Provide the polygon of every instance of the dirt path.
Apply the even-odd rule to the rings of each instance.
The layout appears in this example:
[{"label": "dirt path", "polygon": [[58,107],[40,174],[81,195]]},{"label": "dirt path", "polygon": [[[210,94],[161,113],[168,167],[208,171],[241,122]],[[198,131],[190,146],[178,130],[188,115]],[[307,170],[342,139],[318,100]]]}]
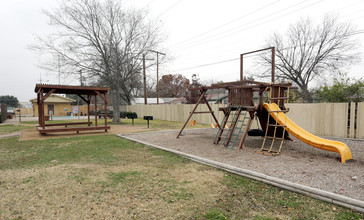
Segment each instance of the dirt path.
[{"label": "dirt path", "polygon": [[296,183],[316,188],[364,201],[364,140],[342,139],[330,139],[341,141],[348,145],[354,158],[345,164],[340,163],[340,157],[337,153],[325,151],[312,147],[298,140],[294,142],[290,141],[285,141],[281,155],[275,157],[262,155],[255,152],[260,149],[263,139],[260,137],[248,137],[245,143],[247,151],[240,151],[225,148],[222,144],[214,145],[213,143],[216,133],[216,129],[193,129],[184,131],[184,135],[177,139],[176,138],[178,131],[162,131],[139,134],[128,134],[129,137],[149,143],[205,158],[224,163],[241,168],[261,173]]},{"label": "dirt path", "polygon": [[0,138],[3,138],[15,136],[20,136],[21,134],[21,132],[14,132],[12,133],[0,135]]}]

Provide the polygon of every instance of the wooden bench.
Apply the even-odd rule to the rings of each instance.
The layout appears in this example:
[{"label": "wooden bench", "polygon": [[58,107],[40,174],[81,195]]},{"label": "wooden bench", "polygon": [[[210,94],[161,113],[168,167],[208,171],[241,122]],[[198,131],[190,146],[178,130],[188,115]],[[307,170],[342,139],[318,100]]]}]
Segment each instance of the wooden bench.
[{"label": "wooden bench", "polygon": [[75,131],[78,133],[80,132],[78,131],[96,130],[105,130],[106,133],[109,128],[110,130],[110,126],[88,126],[86,127],[70,127],[58,128],[54,128],[44,127],[46,128],[41,127],[37,127],[37,130],[42,134],[56,132],[64,132]]},{"label": "wooden bench", "polygon": [[[58,126],[63,126],[67,127],[69,125],[83,125],[85,124],[90,125],[93,123],[91,122],[71,122],[69,123],[59,123],[45,124],[45,127]],[[42,127],[39,125],[39,124],[35,126],[37,127]]]}]

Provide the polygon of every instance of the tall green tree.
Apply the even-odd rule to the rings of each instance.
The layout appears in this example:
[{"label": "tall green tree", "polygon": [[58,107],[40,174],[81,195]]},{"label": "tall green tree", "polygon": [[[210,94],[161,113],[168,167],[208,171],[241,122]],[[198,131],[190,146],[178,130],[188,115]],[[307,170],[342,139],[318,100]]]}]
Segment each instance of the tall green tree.
[{"label": "tall green tree", "polygon": [[333,85],[330,86],[326,85],[314,90],[314,96],[316,102],[359,102],[364,101],[364,79],[362,78],[358,80],[354,79],[344,78],[338,78],[340,79],[335,79]]},{"label": "tall green tree", "polygon": [[[318,77],[325,78],[338,76],[343,68],[358,61],[360,56],[356,51],[359,45],[358,40],[354,36],[356,32],[354,27],[349,23],[340,23],[337,17],[329,16],[325,16],[320,24],[315,25],[309,18],[305,19],[301,19],[296,23],[291,25],[285,34],[275,33],[267,39],[267,47],[276,46],[276,59],[275,66],[277,70],[275,75],[278,79],[291,81],[299,87],[299,91],[304,101],[309,102],[313,102],[313,97],[309,90],[309,84]],[[261,60],[264,65],[270,66],[272,62],[270,55],[262,55]]]},{"label": "tall green tree", "polygon": [[164,37],[161,33],[161,26],[158,20],[150,18],[147,10],[142,9],[126,8],[121,1],[115,0],[62,0],[60,6],[53,11],[43,11],[50,18],[50,25],[54,27],[56,31],[48,36],[38,38],[39,43],[33,45],[33,49],[40,51],[42,54],[46,53],[52,58],[43,64],[43,67],[55,71],[62,65],[62,73],[65,76],[73,76],[78,77],[79,73],[82,72],[82,77],[91,82],[96,82],[100,84],[111,88],[112,101],[114,113],[114,121],[119,123],[119,107],[122,102],[130,104],[133,94],[142,89],[142,55],[147,53],[151,50],[158,50],[160,45],[163,41]]},{"label": "tall green tree", "polygon": [[3,103],[10,107],[19,107],[19,102],[17,98],[18,97],[7,95],[3,96],[0,96],[0,103]]}]

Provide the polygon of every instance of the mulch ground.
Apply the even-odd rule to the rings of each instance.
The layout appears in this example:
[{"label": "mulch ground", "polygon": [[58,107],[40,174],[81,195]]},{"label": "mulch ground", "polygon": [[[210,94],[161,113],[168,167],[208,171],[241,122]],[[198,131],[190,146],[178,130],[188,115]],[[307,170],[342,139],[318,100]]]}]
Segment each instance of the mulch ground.
[{"label": "mulch ground", "polygon": [[292,141],[285,141],[280,155],[274,157],[257,154],[263,142],[263,138],[259,137],[248,137],[245,142],[246,150],[229,149],[223,146],[222,142],[217,145],[213,144],[217,129],[192,129],[184,131],[184,135],[177,139],[176,138],[178,131],[160,131],[144,133],[129,134],[126,136],[152,144],[194,155],[245,169],[250,170],[296,183],[320,189],[364,201],[364,140],[329,138],[330,139],[343,142],[348,145],[353,155],[353,159],[348,161],[344,165],[340,161],[340,156],[336,153],[317,149],[298,140]]}]

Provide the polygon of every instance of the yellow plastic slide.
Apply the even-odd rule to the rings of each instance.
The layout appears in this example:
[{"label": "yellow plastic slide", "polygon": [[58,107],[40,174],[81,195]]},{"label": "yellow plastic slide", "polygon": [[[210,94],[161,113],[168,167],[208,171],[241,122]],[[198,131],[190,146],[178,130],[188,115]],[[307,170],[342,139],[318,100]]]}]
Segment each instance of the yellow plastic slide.
[{"label": "yellow plastic slide", "polygon": [[288,118],[284,113],[280,112],[280,108],[274,103],[271,104],[266,103],[262,104],[267,111],[274,111],[270,112],[271,116],[281,125],[286,125],[286,129],[289,133],[297,138],[302,141],[314,147],[324,150],[329,151],[336,152],[340,155],[342,164],[346,162],[346,160],[352,159],[352,155],[350,150],[348,146],[342,142],[334,141],[318,137],[308,132],[300,127]]}]

